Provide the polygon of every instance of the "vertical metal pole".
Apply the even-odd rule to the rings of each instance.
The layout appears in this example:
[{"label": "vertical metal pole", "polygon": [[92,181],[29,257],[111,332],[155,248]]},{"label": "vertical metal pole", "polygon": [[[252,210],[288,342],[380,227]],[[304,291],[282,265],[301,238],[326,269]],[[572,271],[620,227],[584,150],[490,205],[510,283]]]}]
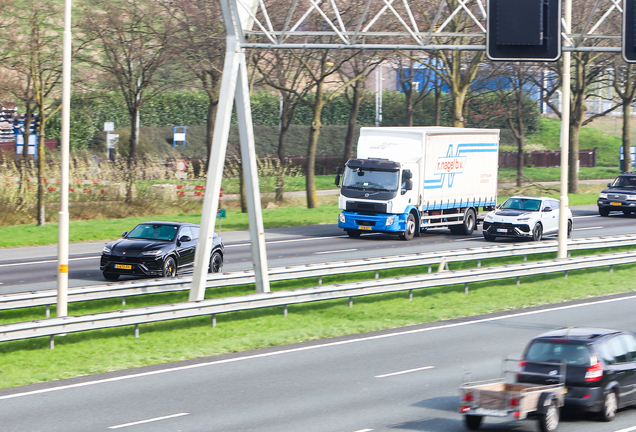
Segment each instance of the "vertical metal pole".
[{"label": "vertical metal pole", "polygon": [[[212,241],[218,208],[219,195],[230,127],[231,116],[238,72],[237,44],[235,36],[228,33],[227,42],[227,50],[221,84],[217,114],[208,169],[202,212],[200,237],[195,254],[194,270],[191,290],[189,296],[189,301],[198,301],[203,300],[205,293],[205,285],[207,277],[208,262],[212,247]],[[227,15],[224,10],[224,18],[226,23],[230,22]],[[227,27],[231,29],[229,23]]]},{"label": "vertical metal pole", "polygon": [[[212,239],[215,224],[230,126],[233,100],[236,94],[238,119],[245,178],[248,197],[248,212],[257,292],[269,292],[269,285],[258,181],[255,159],[254,141],[250,106],[245,55],[240,45],[241,25],[249,26],[249,16],[245,16],[245,23],[241,22],[240,11],[235,1],[229,0],[220,0],[227,34],[226,54],[210,158],[208,162],[208,172],[202,214],[199,244],[196,250],[192,285],[189,297],[189,301],[199,301],[204,299],[209,256],[212,248]],[[250,8],[254,9],[259,3],[252,0]]]},{"label": "vertical metal pole", "polygon": [[68,204],[69,184],[69,143],[71,84],[71,43],[72,39],[71,28],[71,18],[72,4],[71,0],[65,0],[64,5],[63,57],[62,98],[61,152],[60,193],[60,209],[58,217],[58,267],[57,290],[57,308],[56,312],[58,317],[66,316],[68,312],[68,278],[69,222]]},{"label": "vertical metal pole", "polygon": [[[570,99],[570,83],[571,53],[567,51],[563,53],[562,96],[561,129],[560,132],[561,156],[561,186],[559,223],[558,242],[558,251],[557,258],[562,259],[567,258],[567,231],[568,221],[566,212],[569,206],[568,195],[568,168],[569,146]],[[564,0],[565,18],[565,32],[571,33],[571,0]]]},{"label": "vertical metal pole", "polygon": [[246,60],[244,51],[238,52],[239,74],[236,91],[236,104],[242,163],[248,211],[248,216],[252,255],[255,275],[256,293],[270,292],[269,280],[261,202],[252,118],[250,102]]}]

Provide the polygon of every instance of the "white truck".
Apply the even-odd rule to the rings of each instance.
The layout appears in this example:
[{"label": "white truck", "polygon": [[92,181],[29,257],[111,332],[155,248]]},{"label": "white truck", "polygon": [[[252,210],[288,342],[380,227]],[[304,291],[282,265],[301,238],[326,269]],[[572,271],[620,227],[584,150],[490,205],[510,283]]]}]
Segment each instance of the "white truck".
[{"label": "white truck", "polygon": [[449,227],[452,233],[470,235],[478,223],[479,206],[486,212],[496,207],[499,135],[499,130],[443,127],[366,127],[361,129],[357,149],[357,158],[348,160],[343,170],[339,166],[335,182],[340,188],[339,207],[341,211],[338,224],[351,238],[357,238],[362,233],[377,232],[399,234],[402,239],[408,240],[431,227]]}]

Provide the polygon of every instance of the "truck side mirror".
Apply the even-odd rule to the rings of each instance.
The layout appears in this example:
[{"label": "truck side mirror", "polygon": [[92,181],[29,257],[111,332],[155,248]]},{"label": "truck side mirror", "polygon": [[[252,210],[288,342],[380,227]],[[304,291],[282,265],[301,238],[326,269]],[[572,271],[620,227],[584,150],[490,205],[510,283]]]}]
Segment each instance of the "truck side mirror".
[{"label": "truck side mirror", "polygon": [[403,194],[405,194],[407,190],[408,191],[413,189],[413,185],[412,180],[408,179],[403,181],[403,188],[401,192]]},{"label": "truck side mirror", "polygon": [[409,170],[404,170],[402,174],[402,178],[405,180],[413,179],[412,178],[412,172]]},{"label": "truck side mirror", "polygon": [[336,169],[335,185],[338,186],[340,186],[340,178],[343,170],[342,166],[338,166]]}]

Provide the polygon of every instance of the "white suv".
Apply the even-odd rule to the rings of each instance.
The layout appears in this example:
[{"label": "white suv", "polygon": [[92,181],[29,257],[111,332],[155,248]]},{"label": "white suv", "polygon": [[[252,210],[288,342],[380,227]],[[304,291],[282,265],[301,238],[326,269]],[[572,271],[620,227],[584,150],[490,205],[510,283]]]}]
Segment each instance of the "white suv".
[{"label": "white suv", "polygon": [[[559,200],[543,197],[515,196],[507,200],[494,211],[488,213],[484,220],[482,229],[484,237],[487,241],[494,241],[496,237],[504,237],[527,238],[537,241],[541,240],[544,235],[557,234],[559,227]],[[571,212],[568,207],[568,229],[567,236],[570,237],[573,225]]]}]

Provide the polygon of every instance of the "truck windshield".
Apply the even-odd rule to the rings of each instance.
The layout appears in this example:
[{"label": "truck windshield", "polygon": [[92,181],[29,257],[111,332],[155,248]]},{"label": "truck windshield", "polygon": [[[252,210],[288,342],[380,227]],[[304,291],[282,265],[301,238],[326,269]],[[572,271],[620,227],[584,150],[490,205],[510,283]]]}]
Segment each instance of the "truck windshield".
[{"label": "truck windshield", "polygon": [[342,187],[354,188],[364,190],[398,191],[399,182],[399,171],[390,171],[372,170],[355,167],[346,167],[345,169]]}]

